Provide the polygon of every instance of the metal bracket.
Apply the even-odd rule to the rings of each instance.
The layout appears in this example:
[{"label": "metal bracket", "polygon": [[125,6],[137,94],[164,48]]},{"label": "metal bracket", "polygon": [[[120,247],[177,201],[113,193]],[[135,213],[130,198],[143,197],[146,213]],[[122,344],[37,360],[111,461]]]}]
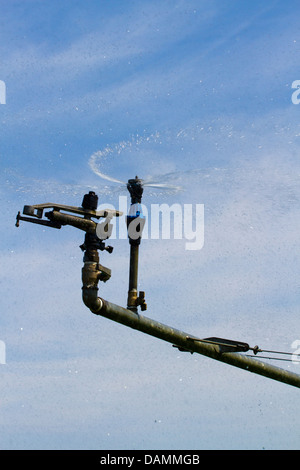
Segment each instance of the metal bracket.
[{"label": "metal bracket", "polygon": [[252,350],[256,356],[257,352],[261,352],[261,349],[257,346],[253,347],[253,348],[249,346],[249,344],[239,341],[231,340],[222,338],[214,337],[207,338],[201,339],[187,336],[186,339],[197,342],[200,342],[212,344],[218,346],[220,353],[235,352],[246,352]]}]

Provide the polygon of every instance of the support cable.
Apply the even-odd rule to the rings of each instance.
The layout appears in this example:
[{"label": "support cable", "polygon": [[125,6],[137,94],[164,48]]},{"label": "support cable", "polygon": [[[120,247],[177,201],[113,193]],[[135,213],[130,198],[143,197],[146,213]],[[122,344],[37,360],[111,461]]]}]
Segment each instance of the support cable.
[{"label": "support cable", "polygon": [[[292,359],[284,358],[271,357],[265,356],[246,355],[244,356],[249,357],[255,357],[259,359],[265,359],[281,361],[285,361],[289,362],[300,363],[300,361],[293,361]],[[289,354],[288,352],[287,354]]]},{"label": "support cable", "polygon": [[250,350],[254,351],[254,355],[244,355],[250,357],[255,357],[263,359],[276,360],[294,362],[293,359],[287,358],[281,358],[265,356],[257,356],[258,353],[265,353],[285,355],[293,357],[294,353],[279,351],[262,349],[257,346],[251,347],[246,343],[220,338],[209,338],[203,339],[191,337],[187,337],[188,340],[215,345],[220,347],[221,352],[246,352]]}]

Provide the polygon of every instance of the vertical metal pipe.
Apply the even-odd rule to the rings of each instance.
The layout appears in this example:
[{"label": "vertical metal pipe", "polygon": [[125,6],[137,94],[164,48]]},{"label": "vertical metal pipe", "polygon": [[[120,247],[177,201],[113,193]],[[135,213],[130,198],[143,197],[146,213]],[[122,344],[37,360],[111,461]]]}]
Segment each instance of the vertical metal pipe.
[{"label": "vertical metal pipe", "polygon": [[131,245],[130,250],[130,271],[129,288],[132,289],[136,289],[137,291],[138,275],[138,270],[139,250],[139,246]]},{"label": "vertical metal pipe", "polygon": [[138,298],[138,272],[139,246],[141,241],[143,226],[144,228],[145,219],[142,212],[141,202],[143,191],[142,181],[136,176],[136,178],[128,180],[127,188],[131,197],[131,204],[127,218],[127,227],[130,246],[129,282],[127,304],[127,308],[137,314],[138,303],[144,310],[146,307],[145,301]]},{"label": "vertical metal pipe", "polygon": [[130,244],[130,255],[129,278],[129,285],[127,305],[128,309],[133,310],[131,311],[137,312],[137,304],[136,304],[138,288],[138,271],[139,249],[139,245]]},{"label": "vertical metal pipe", "polygon": [[138,270],[139,250],[139,246],[131,245],[130,246],[130,262],[129,283],[129,290],[135,289],[137,292],[138,278]]}]

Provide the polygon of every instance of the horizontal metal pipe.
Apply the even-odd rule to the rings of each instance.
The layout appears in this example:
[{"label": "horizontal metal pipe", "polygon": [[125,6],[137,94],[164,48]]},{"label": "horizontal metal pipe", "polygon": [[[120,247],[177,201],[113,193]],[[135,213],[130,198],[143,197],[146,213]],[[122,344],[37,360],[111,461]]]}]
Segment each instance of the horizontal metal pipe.
[{"label": "horizontal metal pipe", "polygon": [[187,351],[194,352],[228,364],[268,378],[300,388],[300,375],[285,370],[237,353],[222,353],[218,345],[198,341],[193,336],[131,311],[102,299],[100,299],[100,308],[92,313],[94,313],[150,335],[171,343]]}]

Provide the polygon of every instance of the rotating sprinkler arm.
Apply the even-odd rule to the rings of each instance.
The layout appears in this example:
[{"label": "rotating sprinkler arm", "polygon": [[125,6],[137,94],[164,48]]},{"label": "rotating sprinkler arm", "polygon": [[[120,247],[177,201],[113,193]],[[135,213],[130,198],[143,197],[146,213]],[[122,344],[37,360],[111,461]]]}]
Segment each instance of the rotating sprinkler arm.
[{"label": "rotating sprinkler arm", "polygon": [[[79,207],[65,205],[52,203],[43,203],[45,204],[29,205],[25,205],[23,209],[23,214],[27,217],[21,216],[19,211],[16,218],[16,226],[19,227],[19,221],[25,221],[37,224],[44,225],[59,229],[63,225],[72,225],[86,231],[88,224],[91,229],[93,229],[94,225],[89,223],[85,224],[82,217],[77,217],[66,214],[60,213],[61,210],[84,216],[85,221],[94,218],[111,218],[114,216],[118,217],[123,213],[109,209],[98,211],[95,209],[84,208],[83,206]],[[85,205],[88,197],[97,198],[94,192],[90,192],[89,194],[85,195],[82,204]],[[54,209],[50,212],[43,214],[45,209],[50,209]],[[43,215],[49,220],[42,219]],[[59,211],[60,215],[56,215]]]}]

